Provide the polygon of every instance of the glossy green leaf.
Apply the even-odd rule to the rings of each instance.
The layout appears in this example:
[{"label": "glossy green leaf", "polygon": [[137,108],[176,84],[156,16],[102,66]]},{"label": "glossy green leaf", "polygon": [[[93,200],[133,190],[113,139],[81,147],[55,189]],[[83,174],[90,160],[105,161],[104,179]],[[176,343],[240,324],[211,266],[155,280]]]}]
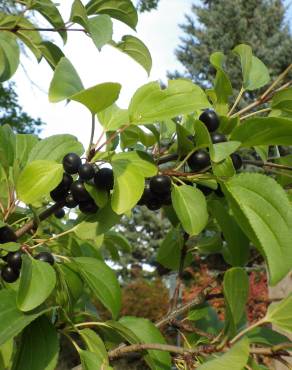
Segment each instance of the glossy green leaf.
[{"label": "glossy green leaf", "polygon": [[180,263],[181,249],[184,243],[181,231],[177,229],[171,229],[160,245],[157,254],[156,260],[162,265],[172,270],[178,270]]},{"label": "glossy green leaf", "polygon": [[74,304],[79,298],[83,292],[83,283],[79,275],[73,270],[71,265],[62,263],[57,265],[58,279],[59,277],[61,291],[65,294],[65,300],[69,308],[72,308]]},{"label": "glossy green leaf", "polygon": [[111,42],[111,45],[115,47],[122,52],[128,55],[132,58],[143,67],[146,71],[149,76],[152,66],[152,58],[150,53],[147,47],[141,40],[134,36],[130,35],[125,35],[120,42],[116,43],[117,42]]},{"label": "glossy green leaf", "polygon": [[137,10],[135,8],[131,0],[90,0],[86,6],[87,11],[88,15],[99,14],[107,14],[112,17],[126,24],[135,30],[138,20]]},{"label": "glossy green leaf", "polygon": [[53,161],[62,162],[63,157],[68,153],[73,152],[81,156],[84,152],[84,149],[82,145],[75,136],[67,134],[62,134],[60,135],[54,135],[41,140],[36,144],[32,150],[29,155],[28,161],[30,162],[38,160],[48,160]]},{"label": "glossy green leaf", "polygon": [[128,111],[124,109],[120,109],[115,103],[104,110],[99,112],[97,115],[98,119],[100,123],[103,127],[105,131],[113,131],[118,129],[129,122],[129,120]]},{"label": "glossy green leaf", "polygon": [[249,241],[248,239],[235,220],[233,216],[229,214],[227,209],[223,206],[221,202],[217,201],[212,201],[208,204],[209,206],[210,213],[214,216],[222,231],[226,242],[224,257],[227,262],[233,266],[243,266],[247,263],[249,256]]},{"label": "glossy green leaf", "polygon": [[12,129],[9,125],[5,124],[6,125],[0,126],[0,161],[1,165],[6,171],[8,174],[8,168],[13,165],[15,157],[15,153],[16,139],[15,135],[12,130]]},{"label": "glossy green leaf", "polygon": [[209,132],[208,131],[205,124],[203,124],[200,120],[196,120],[194,121],[195,137],[195,141],[196,147],[200,148],[212,146],[212,144]]},{"label": "glossy green leaf", "polygon": [[82,278],[86,283],[89,287],[94,295],[111,313],[113,317],[117,317],[119,313],[121,305],[121,292],[119,283],[114,272],[103,262],[99,260],[93,258],[85,257],[77,257],[79,258],[74,258],[74,262]]},{"label": "glossy green leaf", "polygon": [[204,229],[207,224],[208,220],[208,216],[206,200],[202,192],[196,188],[186,185],[181,186],[174,186],[172,190],[171,199],[172,197],[172,203],[176,213],[184,229],[190,236],[197,235]]},{"label": "glossy green leaf", "polygon": [[26,327],[22,334],[17,354],[13,364],[12,370],[53,370],[56,368],[57,364],[59,349],[59,340],[57,331],[46,316],[41,316]]},{"label": "glossy green leaf", "polygon": [[24,313],[17,308],[16,301],[16,291],[5,289],[0,290],[0,345],[15,337],[17,335],[28,325],[38,317],[43,314],[46,310],[37,309],[28,313]]},{"label": "glossy green leaf", "polygon": [[206,96],[202,89],[188,80],[180,79],[175,80],[170,80],[167,87],[164,89],[161,88],[158,82],[151,82],[139,88],[135,93],[130,103],[129,108],[130,123],[134,124],[153,123],[157,121],[175,117],[179,115],[191,113],[199,109],[203,109],[209,107],[210,105]]},{"label": "glossy green leaf", "polygon": [[69,98],[73,95],[78,93],[84,89],[83,85],[79,76],[77,72],[71,63],[67,58],[63,57],[58,64],[55,69],[54,75],[50,85],[49,92],[49,98],[50,102],[58,102]]},{"label": "glossy green leaf", "polygon": [[17,298],[17,305],[21,311],[27,312],[32,310],[41,305],[50,295],[54,289],[56,284],[56,275],[54,270],[52,266],[48,263],[41,261],[33,259],[32,257],[24,256],[21,271],[19,288]]},{"label": "glossy green leaf", "polygon": [[[132,331],[139,339],[141,343],[155,343],[166,344],[165,340],[159,330],[155,326],[152,322],[147,319],[135,317],[122,317],[119,321],[120,323]],[[171,367],[171,358],[169,353],[161,351],[153,350],[148,350],[148,355],[145,356],[145,360],[152,370],[169,370]]]},{"label": "glossy green leaf", "polygon": [[88,26],[88,21],[87,12],[84,6],[81,1],[82,0],[74,0],[73,5],[72,3],[70,19],[71,22],[79,24],[84,27],[84,29],[88,31],[89,27]]},{"label": "glossy green leaf", "polygon": [[63,52],[58,46],[53,43],[49,41],[43,41],[39,46],[39,48],[43,56],[54,71],[60,60],[65,56]]},{"label": "glossy green leaf", "polygon": [[41,160],[37,160],[30,163],[26,166],[19,176],[16,187],[17,194],[19,199],[27,204],[31,204],[35,203],[51,192],[61,181],[63,174],[63,166],[52,161]]},{"label": "glossy green leaf", "polygon": [[279,91],[274,94],[272,100],[271,105],[273,109],[278,109],[283,111],[292,112],[292,87],[285,89]]},{"label": "glossy green leaf", "polygon": [[253,243],[265,257],[269,270],[270,284],[275,285],[291,270],[292,264],[292,251],[291,247],[292,229],[292,213],[291,206],[285,192],[277,182],[270,177],[264,175],[253,173],[245,173],[234,177],[226,183],[224,188],[233,213],[238,224]]},{"label": "glossy green leaf", "polygon": [[265,318],[264,317],[264,321],[269,322],[273,324],[277,327],[288,332],[292,332],[292,294],[289,295],[289,296],[278,303],[273,303],[268,307],[268,311]]},{"label": "glossy green leaf", "polygon": [[101,83],[103,84],[96,85],[90,88],[81,91],[69,97],[69,98],[82,104],[88,108],[92,113],[97,113],[112,105],[118,98],[120,93],[121,85],[117,83]]},{"label": "glossy green leaf", "polygon": [[106,44],[110,41],[112,40],[113,30],[113,26],[111,18],[108,15],[104,14],[105,15],[100,15],[89,19],[88,24],[89,32],[94,43],[98,50],[99,50]]},{"label": "glossy green leaf", "polygon": [[292,120],[286,118],[276,117],[258,117],[254,118],[251,118],[245,121],[242,125],[237,127],[232,131],[231,135],[230,140],[241,141],[241,146],[246,147],[262,145],[290,145],[292,141]]},{"label": "glossy green leaf", "polygon": [[87,328],[84,329],[79,331],[79,333],[86,346],[88,350],[89,351],[96,354],[100,360],[101,363],[108,364],[108,357],[106,348],[104,343],[100,337],[96,332],[91,329]]},{"label": "glossy green leaf", "polygon": [[17,69],[19,64],[19,60],[20,52],[19,47],[17,43],[16,38],[11,32],[2,31],[0,35],[0,82],[3,82],[9,79],[13,76]]},{"label": "glossy green leaf", "polygon": [[95,370],[99,369],[106,370],[111,370],[112,368],[107,364],[102,361],[97,354],[89,351],[81,350],[80,349],[79,354],[83,370]]},{"label": "glossy green leaf", "polygon": [[248,276],[246,272],[243,268],[236,267],[228,270],[224,273],[223,288],[224,296],[226,304],[226,308],[227,326],[229,326],[229,331],[231,335],[235,335],[237,326],[240,322],[245,312],[246,304],[248,298],[249,290],[249,280]]},{"label": "glossy green leaf", "polygon": [[217,163],[213,162],[212,165],[213,174],[219,178],[228,178],[233,176],[236,174],[231,157],[229,157],[222,161],[223,162]]},{"label": "glossy green leaf", "polygon": [[242,370],[247,363],[249,354],[249,342],[247,338],[244,338],[233,346],[230,350],[221,356],[212,360],[207,361],[202,365],[197,368],[200,370],[224,370],[228,369],[237,370]]},{"label": "glossy green leaf", "polygon": [[26,164],[28,160],[30,154],[35,145],[39,142],[37,136],[28,134],[17,134],[16,136],[15,157],[15,162],[20,169],[22,169]]},{"label": "glossy green leaf", "polygon": [[224,142],[218,143],[213,145],[210,151],[211,160],[217,163],[222,161],[228,157],[229,155],[233,153],[240,147],[241,143],[238,141],[226,141],[228,142]]}]

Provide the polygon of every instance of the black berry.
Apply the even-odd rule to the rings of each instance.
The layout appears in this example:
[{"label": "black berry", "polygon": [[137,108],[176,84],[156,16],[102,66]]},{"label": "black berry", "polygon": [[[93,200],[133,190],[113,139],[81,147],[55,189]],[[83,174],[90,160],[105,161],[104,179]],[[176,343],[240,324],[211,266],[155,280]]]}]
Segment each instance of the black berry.
[{"label": "black berry", "polygon": [[235,170],[239,170],[242,166],[243,162],[242,163],[242,159],[240,155],[236,153],[232,153],[231,156],[232,162],[235,169]]},{"label": "black berry", "polygon": [[65,215],[65,213],[64,208],[63,210],[62,208],[54,212],[54,216],[59,219],[63,218]]},{"label": "black berry", "polygon": [[19,272],[20,268],[21,270],[22,260],[22,254],[19,250],[18,252],[9,252],[6,257],[6,261],[7,263],[14,271]]},{"label": "black berry", "polygon": [[40,252],[39,254],[34,257],[37,260],[45,262],[50,264],[53,265],[55,261],[54,262],[54,258],[52,254],[48,252]]},{"label": "black berry", "polygon": [[197,188],[206,196],[210,195],[213,191],[214,190],[206,186],[199,184],[197,184]]},{"label": "black berry", "polygon": [[0,244],[2,244],[12,242],[16,242],[17,240],[16,234],[14,232],[10,227],[7,226],[3,226],[5,227],[0,228]]},{"label": "black berry", "polygon": [[78,203],[78,202],[75,201],[72,195],[73,194],[68,194],[65,201],[66,202],[65,205],[66,207],[71,209],[77,207]]},{"label": "black berry", "polygon": [[19,272],[16,271],[11,267],[7,265],[6,266],[2,268],[1,275],[2,279],[6,282],[8,283],[12,283],[16,281],[17,280],[19,276]]},{"label": "black berry", "polygon": [[82,163],[80,157],[75,153],[68,153],[63,159],[63,166],[65,171],[69,174],[75,174],[78,172],[78,168],[80,167]]},{"label": "black berry", "polygon": [[114,183],[114,175],[112,169],[107,168],[103,168],[96,172],[96,173],[94,177],[94,182],[97,188],[102,189],[109,191],[112,189],[113,189]]},{"label": "black berry", "polygon": [[95,174],[94,168],[92,164],[88,163],[84,163],[78,168],[78,172],[81,179],[84,180],[89,180],[93,178]]},{"label": "black berry", "polygon": [[55,189],[52,190],[50,194],[51,198],[56,202],[60,202],[60,201],[64,200],[69,190],[72,183],[73,183],[73,179],[72,176],[71,176],[66,173],[63,174],[63,178],[62,180]]},{"label": "black berry", "polygon": [[194,171],[198,171],[203,169],[209,166],[210,164],[210,158],[209,153],[204,150],[199,150],[195,152],[189,157],[188,162],[189,167]]},{"label": "black berry", "polygon": [[223,142],[226,142],[227,140],[226,136],[224,134],[220,133],[214,133],[212,132],[210,136],[211,136],[212,143],[215,144]]},{"label": "black berry", "polygon": [[92,201],[80,202],[79,205],[79,210],[83,213],[88,214],[92,214],[97,212],[98,211],[98,207],[93,200]]},{"label": "black berry", "polygon": [[158,175],[153,177],[152,177],[149,184],[150,186],[150,190],[155,193],[158,194],[162,194],[169,193],[171,188],[171,181],[170,177],[163,175]]},{"label": "black berry", "polygon": [[162,195],[161,200],[162,204],[166,206],[172,205],[171,193],[169,192],[170,193],[166,193]]},{"label": "black berry", "polygon": [[73,198],[77,203],[87,201],[92,199],[86,189],[83,182],[79,180],[78,180],[74,182],[73,183],[70,188]]},{"label": "black berry", "polygon": [[138,205],[146,205],[147,201],[152,197],[152,193],[149,187],[149,186],[148,184],[145,188],[141,198],[140,199],[138,203]]},{"label": "black berry", "polygon": [[162,207],[162,201],[156,197],[154,196],[152,197],[147,201],[146,205],[148,209],[153,211],[158,210]]},{"label": "black berry", "polygon": [[209,132],[213,132],[217,130],[219,126],[219,119],[217,115],[214,111],[207,109],[200,115],[199,120],[201,120],[206,126]]}]

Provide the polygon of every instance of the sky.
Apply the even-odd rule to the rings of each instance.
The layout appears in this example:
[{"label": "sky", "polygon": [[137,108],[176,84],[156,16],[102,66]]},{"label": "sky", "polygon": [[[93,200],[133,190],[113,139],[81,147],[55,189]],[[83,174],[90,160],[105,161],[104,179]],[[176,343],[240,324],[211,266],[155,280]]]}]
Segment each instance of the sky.
[{"label": "sky", "polygon": [[[154,11],[150,13],[140,14],[136,33],[125,25],[118,21],[114,21],[114,40],[119,41],[124,34],[133,34],[140,38],[148,47],[152,55],[153,67],[149,77],[143,68],[129,57],[110,46],[104,46],[100,53],[89,38],[82,34],[76,33],[69,33],[68,41],[64,49],[64,53],[70,60],[78,72],[86,88],[102,82],[119,82],[122,86],[120,97],[117,103],[121,108],[126,108],[134,92],[142,85],[148,82],[160,79],[165,80],[167,70],[183,69],[174,56],[174,50],[178,44],[181,33],[178,24],[183,22],[185,13],[190,6],[190,0],[161,0],[158,11]],[[70,133],[76,136],[87,147],[91,128],[91,119],[89,111],[80,104],[73,101],[66,105],[62,102],[54,104],[48,102],[47,92],[53,73],[45,61],[38,64],[33,56],[29,58],[22,58],[23,67],[19,68],[14,78],[19,96],[19,101],[25,111],[34,117],[40,117],[46,124],[41,134],[42,138],[53,134]],[[68,7],[68,0],[62,1],[60,9],[66,21],[69,17],[70,7]],[[56,35],[55,40],[62,46]]]},{"label": "sky", "polygon": [[[78,72],[86,88],[102,82],[119,82],[122,86],[120,97],[117,103],[122,108],[126,108],[134,92],[142,85],[150,81],[159,80],[166,80],[166,71],[183,70],[181,65],[175,58],[174,51],[178,44],[182,33],[178,25],[184,22],[184,14],[189,11],[192,0],[161,0],[158,10],[148,13],[140,14],[136,33],[128,27],[120,22],[114,20],[114,40],[119,41],[123,35],[128,34],[137,35],[148,47],[153,57],[153,67],[149,78],[142,67],[126,55],[107,45],[99,52],[89,38],[82,34],[77,33],[69,33],[68,41],[64,49],[65,54],[73,64]],[[55,134],[70,133],[76,136],[87,147],[89,141],[91,126],[91,118],[88,110],[78,103],[72,102],[66,105],[62,102],[57,104],[49,103],[47,93],[53,74],[52,70],[45,61],[38,64],[33,56],[29,54],[29,58],[23,56],[22,61],[23,67],[19,68],[13,80],[16,82],[19,101],[25,111],[35,118],[40,117],[46,124],[40,136],[45,137]],[[61,0],[59,8],[66,21],[69,17],[71,0]],[[286,16],[292,22],[292,5]],[[54,40],[61,46],[61,39],[55,36]],[[292,0],[286,0],[285,4],[289,4]],[[97,129],[97,135],[101,129]]]}]

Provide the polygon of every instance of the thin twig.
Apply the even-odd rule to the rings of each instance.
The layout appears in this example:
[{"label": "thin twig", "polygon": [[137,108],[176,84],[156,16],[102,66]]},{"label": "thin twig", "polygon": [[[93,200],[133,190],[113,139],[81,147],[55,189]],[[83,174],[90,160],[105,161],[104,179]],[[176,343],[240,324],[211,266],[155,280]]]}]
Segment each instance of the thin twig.
[{"label": "thin twig", "polygon": [[17,33],[19,31],[26,31],[45,32],[60,32],[64,31],[83,32],[87,33],[88,32],[84,29],[80,28],[74,28],[76,29],[70,28],[30,28],[20,27],[16,25],[15,27],[0,27],[0,32],[3,31],[9,31],[13,33]]},{"label": "thin twig", "polygon": [[265,162],[254,160],[245,160],[244,158],[243,163],[245,164],[256,165],[254,166],[265,167],[277,168],[279,169],[288,170],[292,171],[292,166],[285,165],[269,162]]},{"label": "thin twig", "polygon": [[107,145],[116,138],[117,134],[118,135],[127,129],[130,125],[131,124],[127,124],[125,125],[119,129],[114,133],[102,144],[95,150],[95,152],[99,152],[103,147]]},{"label": "thin twig", "polygon": [[255,115],[257,115],[263,113],[268,112],[272,110],[271,108],[265,108],[260,110],[259,110],[246,115],[241,117],[240,120],[241,121],[251,117]]},{"label": "thin twig", "polygon": [[92,152],[93,143],[95,131],[95,115],[96,114],[92,113],[91,126],[91,132],[89,144],[87,152],[87,160],[89,161],[91,160],[90,156],[91,157],[93,153]]},{"label": "thin twig", "polygon": [[237,106],[241,99],[244,92],[245,91],[243,87],[242,87],[232,107],[230,111],[228,112],[227,117],[230,117],[233,112]]},{"label": "thin twig", "polygon": [[277,78],[263,94],[261,95],[260,100],[264,100],[269,94],[279,83],[289,72],[292,68],[292,62]]}]

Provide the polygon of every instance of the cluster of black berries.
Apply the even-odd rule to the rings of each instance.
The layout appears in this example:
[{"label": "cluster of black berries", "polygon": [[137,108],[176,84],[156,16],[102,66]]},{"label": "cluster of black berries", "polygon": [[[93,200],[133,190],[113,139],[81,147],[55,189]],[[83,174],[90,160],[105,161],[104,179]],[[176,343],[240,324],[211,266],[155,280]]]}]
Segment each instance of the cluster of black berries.
[{"label": "cluster of black berries", "polygon": [[[15,252],[10,252],[2,258],[5,263],[1,270],[1,276],[4,281],[8,283],[12,283],[16,281],[19,277],[22,264],[22,251],[17,251]],[[9,226],[5,226],[0,229],[0,244],[3,244],[11,242],[16,242],[17,238],[13,230]],[[54,258],[51,253],[47,252],[42,252],[37,254],[34,258],[41,261],[49,263],[52,265],[54,264]]]},{"label": "cluster of black berries", "polygon": [[[228,141],[225,135],[216,131],[219,127],[219,119],[217,115],[214,111],[210,110],[205,110],[199,117],[200,121],[204,123],[210,133],[211,139],[214,145],[215,144]],[[211,164],[209,155],[208,151],[200,149],[192,154],[188,159],[188,164],[192,171],[196,172],[202,170],[207,167]],[[231,157],[234,167],[237,170],[241,168],[242,164],[242,160],[239,154],[233,153]]]},{"label": "cluster of black berries", "polygon": [[137,205],[146,205],[148,209],[152,210],[156,210],[160,209],[164,205],[171,205],[171,181],[170,177],[163,175],[157,175],[150,179],[149,183],[147,183],[142,196]]},{"label": "cluster of black berries", "polygon": [[[109,191],[113,188],[114,180],[113,171],[108,168],[103,168],[97,171],[95,169],[94,165],[90,163],[86,163],[82,164],[80,157],[74,153],[68,153],[63,159],[63,164],[64,172],[62,181],[50,194],[52,199],[57,202],[65,201],[65,206],[69,208],[74,208],[79,206],[79,210],[83,213],[88,214],[96,213],[98,211],[98,207],[93,199],[87,191],[84,184],[86,182],[92,182],[99,189]],[[63,209],[56,211],[54,215],[58,218],[62,218],[65,213]],[[74,180],[72,176],[76,174],[80,175],[78,179]]]}]

